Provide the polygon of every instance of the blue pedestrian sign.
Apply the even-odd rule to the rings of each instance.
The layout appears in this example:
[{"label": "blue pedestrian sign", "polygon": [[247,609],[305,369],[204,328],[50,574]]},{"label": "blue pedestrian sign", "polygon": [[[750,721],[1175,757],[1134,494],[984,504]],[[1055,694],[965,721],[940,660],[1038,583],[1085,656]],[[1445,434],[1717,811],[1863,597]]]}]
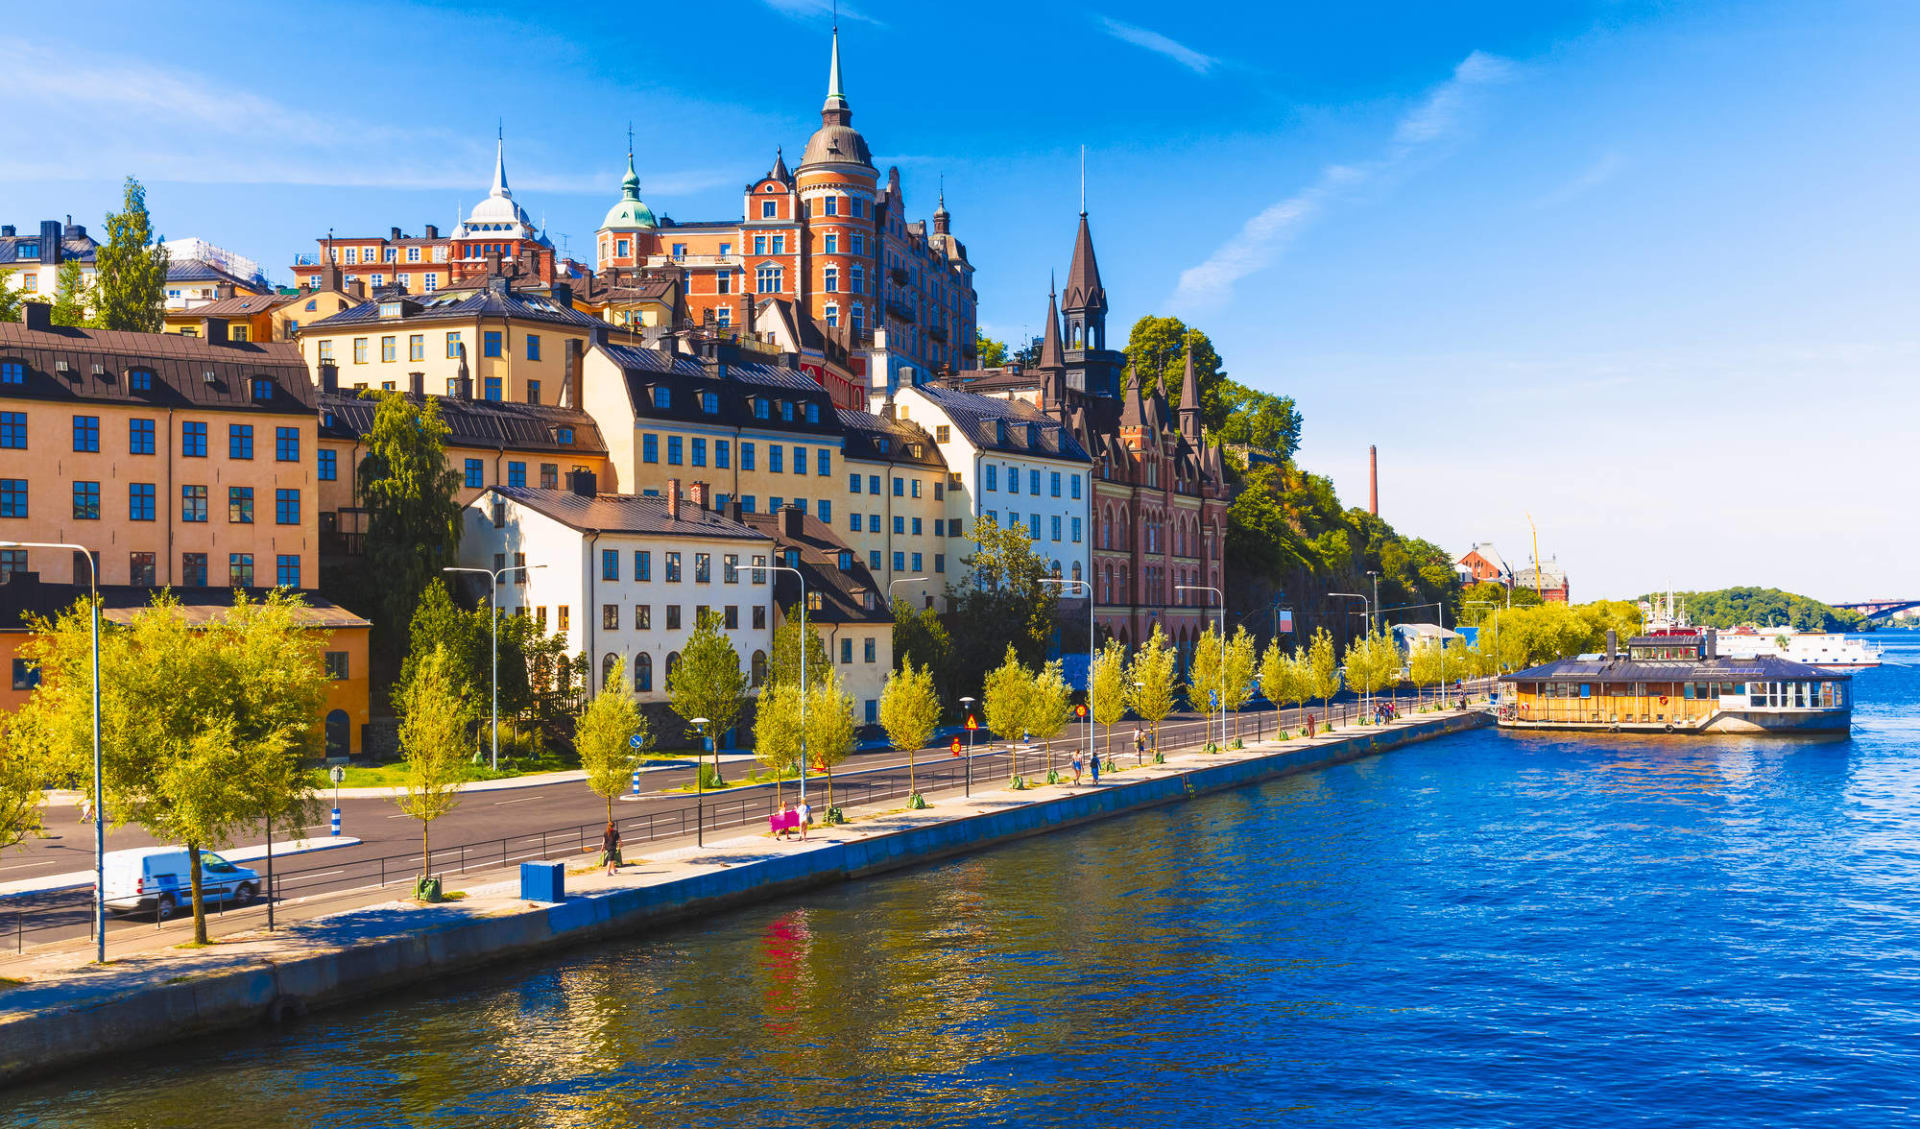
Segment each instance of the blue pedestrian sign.
[{"label": "blue pedestrian sign", "polygon": [[1219,704],[1219,700],[1217,691],[1209,690],[1209,704],[1210,708],[1218,708]]},{"label": "blue pedestrian sign", "polygon": [[629,744],[630,748],[637,751],[643,748],[644,741],[642,735],[634,734],[629,737]]}]

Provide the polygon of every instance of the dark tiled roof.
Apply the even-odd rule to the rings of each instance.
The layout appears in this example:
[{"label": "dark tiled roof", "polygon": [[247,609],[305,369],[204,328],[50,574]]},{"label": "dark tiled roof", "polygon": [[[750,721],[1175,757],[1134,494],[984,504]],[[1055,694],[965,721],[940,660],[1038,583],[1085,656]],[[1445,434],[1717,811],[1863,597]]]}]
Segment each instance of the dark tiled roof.
[{"label": "dark tiled roof", "polygon": [[[945,470],[946,464],[931,436],[914,422],[894,420],[870,413],[839,408],[837,415],[845,432],[844,457],[917,464]],[[911,454],[912,445],[917,445],[920,452],[918,456]]]},{"label": "dark tiled roof", "polygon": [[[27,263],[41,264],[46,261],[44,249],[36,256],[22,260],[18,254],[18,245],[23,242],[38,244],[43,242],[37,228],[16,236],[0,236],[0,264]],[[70,259],[86,263],[95,262],[98,243],[90,236],[60,238],[62,261]]]},{"label": "dark tiled roof", "polygon": [[[24,630],[29,616],[52,618],[86,596],[88,585],[44,583],[31,573],[10,575],[0,586],[0,631]],[[220,619],[233,606],[234,590],[214,587],[185,587],[171,589],[189,623],[198,624]],[[126,623],[138,611],[150,605],[156,587],[110,585],[99,588],[104,621]],[[304,625],[316,627],[368,627],[369,620],[309,592],[299,593],[308,608],[297,616]],[[271,589],[253,588],[243,589],[250,601],[262,602]]]},{"label": "dark tiled roof", "polygon": [[274,293],[258,295],[241,295],[212,302],[170,315],[177,318],[184,314],[196,318],[212,317],[219,318],[241,318],[257,315],[306,298],[306,294],[289,294]]},{"label": "dark tiled roof", "polygon": [[[678,517],[668,517],[667,498],[657,496],[601,494],[589,497],[569,491],[495,486],[488,490],[575,529],[590,532],[649,534],[761,541],[769,540],[767,533],[681,498]],[[470,506],[487,507],[487,495],[480,496]]]},{"label": "dark tiled roof", "polygon": [[[448,445],[604,456],[608,449],[593,418],[583,411],[555,406],[430,395],[449,431]],[[354,392],[322,393],[319,398],[322,437],[349,440],[362,439],[371,428],[381,395],[411,395],[402,393],[376,393],[362,396]],[[561,443],[554,433],[561,428],[573,429],[573,443]]]},{"label": "dark tiled roof", "polygon": [[[801,370],[761,362],[709,359],[625,345],[604,344],[597,347],[625,373],[634,413],[640,418],[823,434],[838,434],[841,430],[834,405],[825,388]],[[662,385],[670,391],[670,407],[656,407],[652,390]],[[700,400],[701,393],[718,394],[718,412],[704,412]],[[754,399],[769,400],[768,418],[762,420],[754,415]],[[782,420],[778,406],[782,400],[795,404],[793,421]],[[817,422],[807,422],[804,405],[815,404]]]},{"label": "dark tiled roof", "polygon": [[[1024,402],[990,397],[929,384],[919,386],[917,390],[942,409],[955,425],[965,432],[976,447],[1008,454],[1034,456],[1084,462],[1091,461],[1085,450],[1060,423]],[[999,438],[1001,422],[1006,424],[1006,441]],[[1038,443],[1028,442],[1031,433]]]},{"label": "dark tiled roof", "polygon": [[[822,609],[807,611],[809,623],[892,623],[892,612],[881,589],[859,555],[837,538],[831,526],[791,506],[771,514],[743,514],[741,520],[775,541],[778,563],[783,563],[786,549],[800,549],[799,569],[806,577],[806,591],[822,593]],[[790,573],[775,572],[775,600],[784,608],[792,608],[800,597],[801,582]],[[788,524],[797,514],[801,527],[797,535],[786,532]],[[862,606],[862,592],[874,593],[872,610]],[[788,612],[788,618],[797,620],[798,612]]]},{"label": "dark tiled roof", "polygon": [[[194,407],[295,413],[312,411],[317,396],[297,347],[289,343],[213,342],[177,334],[155,334],[62,327],[36,328],[23,323],[0,323],[0,361],[22,361],[27,367],[25,385],[0,385],[0,397],[79,401],[106,401],[169,407]],[[151,391],[132,391],[128,373],[137,369],[150,371],[154,377]],[[270,399],[253,399],[250,381],[262,377],[273,381]],[[58,371],[59,361],[66,361],[67,372]]]},{"label": "dark tiled roof", "polygon": [[408,311],[417,306],[419,312],[409,312],[405,319],[381,319],[379,300],[369,300],[307,326],[307,332],[322,331],[360,324],[402,325],[409,321],[495,316],[588,328],[602,324],[598,320],[555,302],[549,295],[520,290],[483,288],[468,290],[446,290],[407,296]]},{"label": "dark tiled roof", "polygon": [[245,278],[201,260],[188,259],[169,262],[167,277],[167,282],[225,282],[254,289],[260,288],[261,284],[258,280]]},{"label": "dark tiled roof", "polygon": [[1611,659],[1564,659],[1501,676],[1501,682],[1551,681],[1556,682],[1605,681],[1669,682],[1750,679],[1775,680],[1797,679],[1850,680],[1852,675],[1822,669],[1772,656],[1758,656],[1749,658],[1719,658],[1694,661]]}]

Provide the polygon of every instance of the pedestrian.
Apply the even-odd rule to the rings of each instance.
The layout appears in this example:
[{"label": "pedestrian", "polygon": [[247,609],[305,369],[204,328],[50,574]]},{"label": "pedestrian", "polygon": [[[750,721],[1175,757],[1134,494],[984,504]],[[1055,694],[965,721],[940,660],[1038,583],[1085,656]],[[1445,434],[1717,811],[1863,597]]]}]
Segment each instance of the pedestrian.
[{"label": "pedestrian", "polygon": [[781,823],[780,837],[784,839],[790,839],[798,822],[793,802],[788,800],[784,806],[783,816]]},{"label": "pedestrian", "polygon": [[1083,767],[1083,763],[1082,756],[1076,751],[1072,758],[1073,782],[1075,786],[1080,786]]},{"label": "pedestrian", "polygon": [[798,804],[797,811],[801,838],[805,841],[808,837],[808,830],[811,824],[812,809],[810,804],[804,799]]},{"label": "pedestrian", "polygon": [[616,824],[610,820],[603,831],[603,854],[602,861],[606,874],[613,875],[621,864],[620,843],[620,834]]},{"label": "pedestrian", "polygon": [[1305,715],[1305,721],[1306,737],[1311,738],[1315,736],[1315,716],[1310,712]]},{"label": "pedestrian", "polygon": [[1143,759],[1146,746],[1145,735],[1140,727],[1136,726],[1133,733],[1133,739],[1135,746],[1137,759]]},{"label": "pedestrian", "polygon": [[92,802],[89,796],[83,795],[80,800],[79,807],[80,818],[83,823],[91,823],[93,819]]}]

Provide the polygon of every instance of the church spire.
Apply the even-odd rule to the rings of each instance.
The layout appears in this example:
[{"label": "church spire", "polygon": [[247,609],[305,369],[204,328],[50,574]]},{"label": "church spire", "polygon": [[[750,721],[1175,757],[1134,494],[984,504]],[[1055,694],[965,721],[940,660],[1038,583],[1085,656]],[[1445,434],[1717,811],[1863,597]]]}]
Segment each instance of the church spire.
[{"label": "church spire", "polygon": [[1188,440],[1197,446],[1201,439],[1201,401],[1194,364],[1193,347],[1190,340],[1186,344],[1184,370],[1178,418],[1180,433]]},{"label": "church spire", "polygon": [[489,193],[491,197],[511,198],[504,167],[504,143],[502,127],[497,137],[496,166],[492,185]]},{"label": "church spire", "polygon": [[1063,367],[1063,349],[1061,341],[1059,317],[1054,286],[1050,278],[1048,314],[1036,367],[1043,369],[1055,369]]},{"label": "church spire", "polygon": [[844,94],[837,26],[833,28],[828,89],[823,111],[839,109],[844,110],[849,108],[847,100]]}]

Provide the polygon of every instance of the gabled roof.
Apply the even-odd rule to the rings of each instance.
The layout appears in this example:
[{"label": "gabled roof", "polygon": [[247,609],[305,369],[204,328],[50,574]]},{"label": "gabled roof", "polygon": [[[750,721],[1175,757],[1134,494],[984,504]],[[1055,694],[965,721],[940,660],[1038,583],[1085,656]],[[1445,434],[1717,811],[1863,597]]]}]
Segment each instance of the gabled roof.
[{"label": "gabled roof", "polygon": [[[570,454],[582,457],[606,455],[608,449],[593,417],[582,411],[550,405],[430,395],[449,431],[447,445]],[[385,392],[363,396],[354,391],[320,394],[321,437],[352,441],[362,439],[371,429],[381,395],[403,395],[415,400],[409,393]],[[561,437],[570,429],[573,442],[562,442]]]},{"label": "gabled roof", "polygon": [[256,290],[262,289],[262,283],[256,279],[245,278],[203,260],[188,259],[169,262],[166,281],[170,283],[183,282],[221,282]]},{"label": "gabled roof", "polygon": [[602,324],[596,319],[561,304],[548,294],[505,287],[483,286],[468,290],[444,290],[405,296],[409,307],[417,305],[420,312],[408,314],[405,318],[381,318],[381,300],[369,299],[349,309],[312,323],[305,328],[307,332],[335,329],[358,324],[381,324],[402,325],[415,320],[428,321],[482,317],[504,317],[589,329]]},{"label": "gabled roof", "polygon": [[597,494],[591,498],[568,490],[552,490],[521,487],[494,486],[471,502],[468,507],[483,509],[490,505],[489,496],[496,494],[578,531],[711,538],[763,542],[770,539],[765,532],[681,498],[677,516],[669,516],[667,498],[644,495]]},{"label": "gabled roof", "polygon": [[245,318],[268,312],[293,302],[302,301],[309,297],[307,293],[285,294],[277,293],[240,295],[219,300],[195,307],[190,310],[173,312],[170,316],[177,318],[184,316],[195,318]]},{"label": "gabled roof", "polygon": [[[707,424],[838,436],[841,429],[830,394],[816,381],[801,370],[755,361],[697,357],[679,353],[608,343],[595,347],[625,374],[631,405],[638,419],[668,419],[691,424]],[[700,398],[704,392],[718,396],[717,411],[706,412]],[[778,405],[783,401],[794,404],[793,420],[782,420]],[[668,406],[658,407],[652,390],[663,387],[668,391]],[[758,418],[753,408],[756,398],[768,401],[767,418]],[[805,405],[815,405],[815,421],[807,421]]]},{"label": "gabled roof", "polygon": [[[174,334],[83,329],[14,322],[0,324],[0,362],[19,361],[25,368],[23,385],[0,384],[0,396],[62,401],[116,402],[161,407],[188,407],[290,413],[311,412],[316,393],[297,346],[289,343],[215,342]],[[136,390],[129,374],[137,370],[152,373],[151,389]],[[254,398],[252,381],[261,377],[271,381],[266,398]],[[28,318],[43,316],[30,305]]]},{"label": "gabled roof", "polygon": [[[820,593],[822,608],[805,613],[809,624],[891,623],[894,617],[884,592],[858,554],[837,537],[830,526],[796,508],[790,507],[768,514],[743,514],[740,519],[774,540],[777,557],[789,549],[800,550],[799,570],[805,577],[807,593]],[[801,581],[790,573],[774,572],[775,599],[790,620],[797,620],[799,613],[794,608],[800,597]],[[863,592],[872,593],[873,608],[863,607]],[[799,532],[789,532],[791,522],[798,522]]]},{"label": "gabled roof", "polygon": [[[955,427],[961,430],[975,447],[1007,454],[1042,457],[1084,462],[1091,461],[1088,454],[1062,424],[1022,401],[1000,399],[928,384],[915,389],[939,407]],[[1005,424],[1005,438],[1001,436],[1001,424]]]},{"label": "gabled roof", "polygon": [[[843,458],[910,463],[943,470],[947,467],[932,437],[914,422],[893,419],[867,412],[839,408],[836,413],[845,432]],[[911,453],[917,447],[920,453],[916,456]]]}]

